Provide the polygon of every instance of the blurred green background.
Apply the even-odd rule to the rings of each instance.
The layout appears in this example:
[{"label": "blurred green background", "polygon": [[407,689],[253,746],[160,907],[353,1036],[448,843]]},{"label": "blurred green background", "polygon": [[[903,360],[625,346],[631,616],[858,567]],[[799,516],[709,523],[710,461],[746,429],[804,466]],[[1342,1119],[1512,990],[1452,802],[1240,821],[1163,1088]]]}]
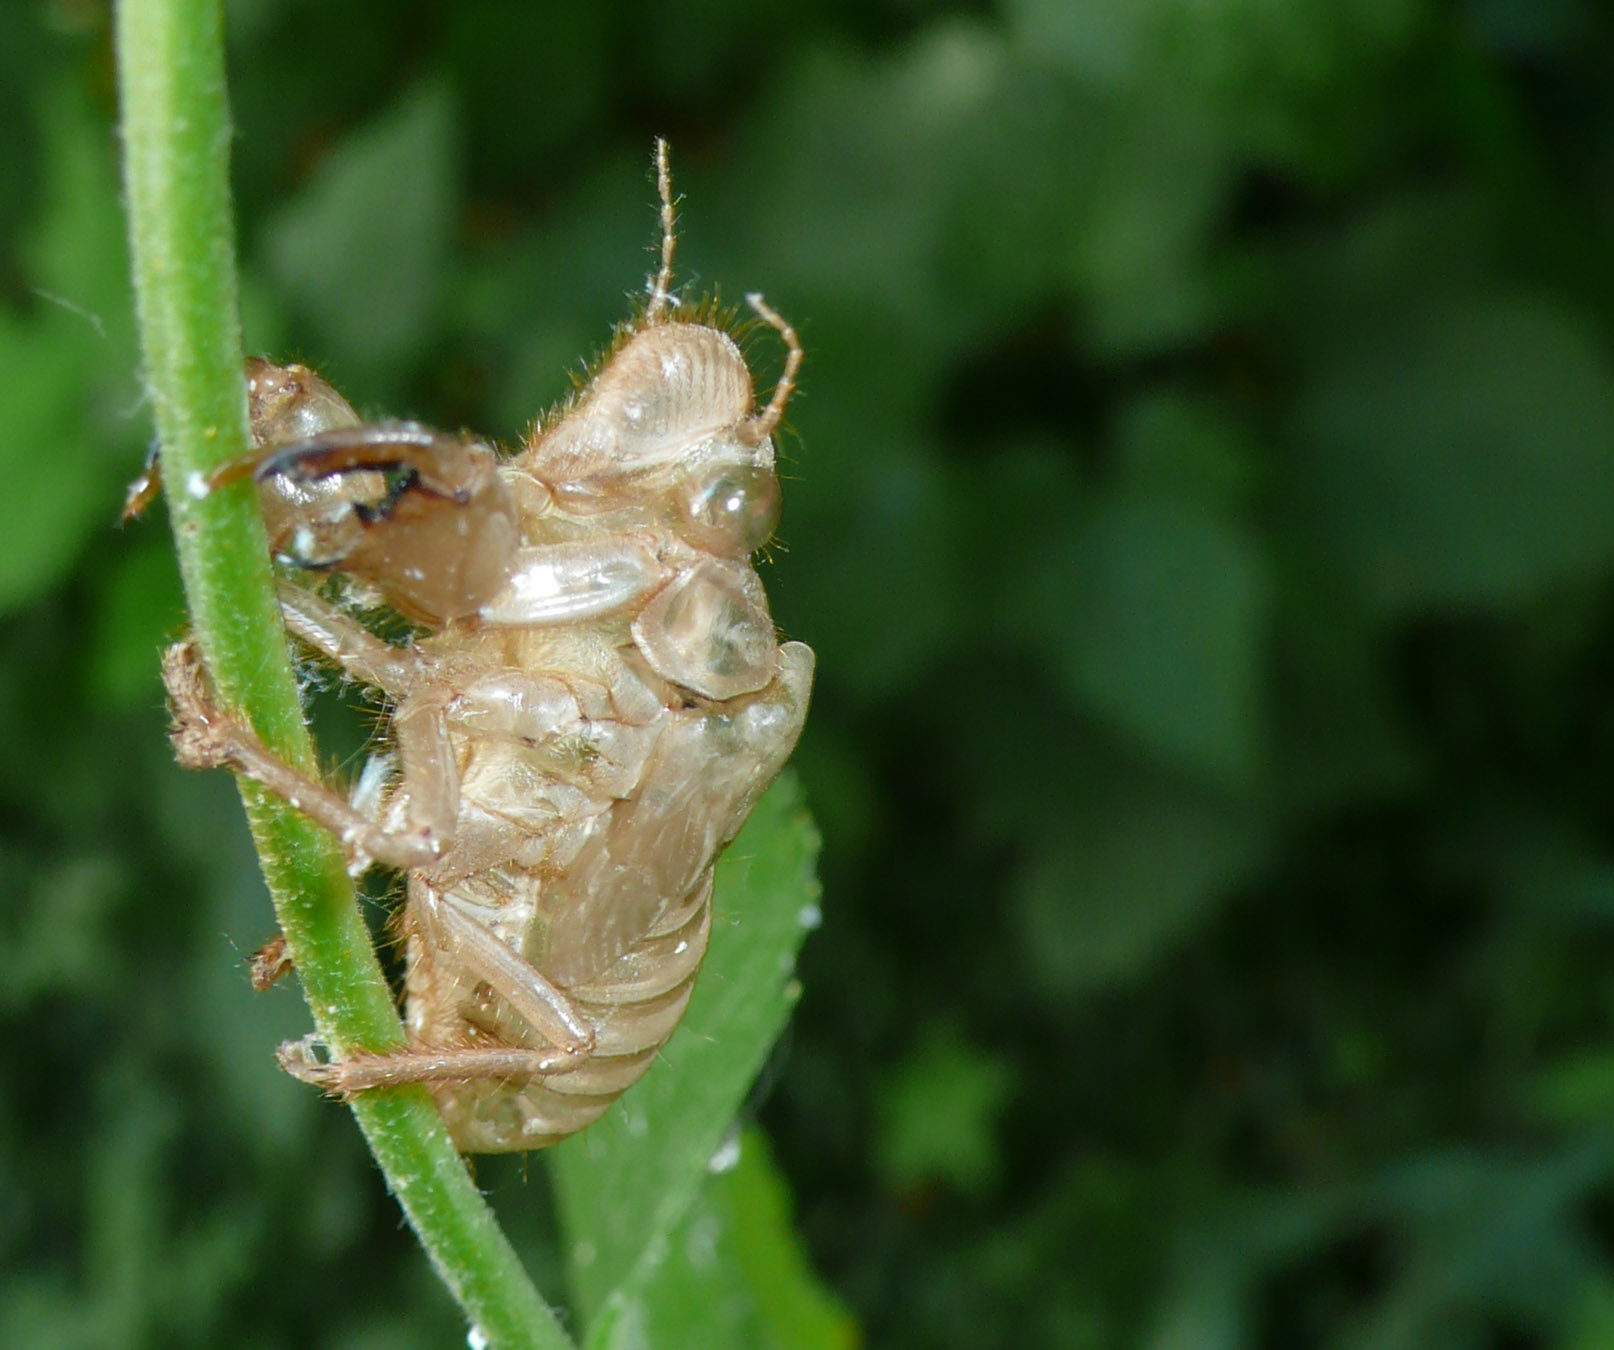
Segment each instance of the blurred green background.
[{"label": "blurred green background", "polygon": [[[760,289],[800,328],[809,356],[786,438],[786,518],[768,580],[781,628],[819,650],[821,683],[798,763],[825,834],[823,925],[805,948],[805,1000],[756,1097],[813,1262],[878,1347],[1614,1348],[1614,16],[1595,0],[917,0],[576,4],[236,0],[228,5],[248,348],[318,366],[361,407],[516,438],[608,340],[653,265],[652,135],[672,139],[685,297]],[[110,524],[148,438],[124,274],[107,6],[97,0],[13,0],[0,13],[0,1346],[423,1347],[463,1343],[463,1325],[414,1249],[346,1117],[277,1073],[270,1047],[307,1026],[294,990],[251,995],[243,965],[273,924],[228,779],[174,770],[165,740],[155,652],[184,622],[162,519],[119,533]],[[503,1159],[477,1173],[546,1288],[559,1289],[544,1170]],[[775,341],[750,345],[760,380],[779,370]]]}]

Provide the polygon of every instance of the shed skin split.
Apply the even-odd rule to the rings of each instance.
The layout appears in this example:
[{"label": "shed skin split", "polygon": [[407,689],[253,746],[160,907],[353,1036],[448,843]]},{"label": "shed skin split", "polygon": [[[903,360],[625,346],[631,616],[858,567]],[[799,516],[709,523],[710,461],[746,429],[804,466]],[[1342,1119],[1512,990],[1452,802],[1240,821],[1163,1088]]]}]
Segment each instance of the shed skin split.
[{"label": "shed skin split", "polygon": [[276,554],[299,568],[339,572],[376,591],[421,630],[406,647],[383,642],[342,606],[288,580],[280,593],[288,629],[329,663],[387,698],[398,771],[359,805],[271,755],[243,721],[217,705],[193,647],[177,643],[163,662],[180,762],[197,767],[228,766],[258,781],[339,837],[356,872],[376,861],[406,873],[406,1050],[324,1058],[311,1038],[281,1047],[280,1061],[291,1074],[339,1096],[412,1082],[429,1085],[461,1150],[487,1153],[543,1147],[589,1124],[647,1069],[681,1019],[707,946],[714,862],[792,751],[806,713],[814,658],[802,643],[778,644],[752,556],[772,538],[779,503],[772,440],[793,391],[803,355],[795,330],[757,294],[747,302],[786,344],[785,371],[760,409],[745,360],[729,334],[673,302],[674,204],[665,142],[656,142],[662,233],[659,270],[646,282],[647,302],[587,386],[506,460],[481,441],[408,423],[362,424],[338,393],[306,367],[248,363],[254,449],[207,485],[254,477]]}]

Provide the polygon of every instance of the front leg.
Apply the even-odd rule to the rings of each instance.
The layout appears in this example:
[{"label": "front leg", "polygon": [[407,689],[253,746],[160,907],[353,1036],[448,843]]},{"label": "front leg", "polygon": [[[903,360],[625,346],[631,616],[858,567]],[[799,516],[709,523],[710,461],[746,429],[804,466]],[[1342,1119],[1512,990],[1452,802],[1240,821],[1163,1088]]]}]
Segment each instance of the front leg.
[{"label": "front leg", "polygon": [[350,678],[368,687],[379,689],[394,701],[401,701],[423,680],[430,665],[417,649],[393,646],[374,635],[350,615],[303,586],[283,579],[278,588],[283,618],[289,632],[333,662]]},{"label": "front leg", "polygon": [[252,451],[218,467],[200,486],[204,493],[250,477],[259,483],[272,551],[298,565],[319,570],[336,569],[377,584],[394,607],[415,620],[435,624],[470,616],[504,587],[521,532],[514,503],[501,475],[492,447],[409,421],[333,427],[288,443],[260,440]]},{"label": "front leg", "polygon": [[174,715],[171,736],[179,762],[186,768],[229,767],[257,782],[332,833],[342,845],[352,868],[361,872],[373,860],[406,872],[437,859],[443,844],[428,831],[389,831],[371,820],[326,785],[290,765],[264,745],[252,729],[215,706],[195,645],[189,641],[174,644],[163,654],[162,673]]}]

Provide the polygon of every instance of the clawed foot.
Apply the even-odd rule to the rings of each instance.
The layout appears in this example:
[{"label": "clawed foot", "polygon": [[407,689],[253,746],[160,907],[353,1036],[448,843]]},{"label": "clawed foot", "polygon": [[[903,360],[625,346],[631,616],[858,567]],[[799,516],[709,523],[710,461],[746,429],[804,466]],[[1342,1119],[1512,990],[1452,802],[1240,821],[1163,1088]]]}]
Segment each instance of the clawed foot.
[{"label": "clawed foot", "polygon": [[278,934],[253,954],[250,960],[248,972],[250,985],[255,992],[265,992],[294,969],[294,963],[289,953],[284,935]]},{"label": "clawed foot", "polygon": [[231,764],[235,724],[216,710],[197,646],[189,640],[172,644],[163,654],[162,673],[172,712],[170,736],[178,762],[185,768],[202,769],[222,767]]}]

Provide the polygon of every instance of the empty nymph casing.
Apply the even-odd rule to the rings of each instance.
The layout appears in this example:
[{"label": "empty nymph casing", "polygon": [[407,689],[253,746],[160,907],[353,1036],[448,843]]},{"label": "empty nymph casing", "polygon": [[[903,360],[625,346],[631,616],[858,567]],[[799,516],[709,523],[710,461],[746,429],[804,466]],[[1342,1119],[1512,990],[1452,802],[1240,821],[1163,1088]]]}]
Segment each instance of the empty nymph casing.
[{"label": "empty nymph casing", "polygon": [[[646,306],[585,390],[507,460],[479,440],[402,421],[364,423],[330,385],[305,367],[248,362],[253,452],[214,473],[209,488],[249,475],[257,480],[272,550],[302,571],[281,584],[282,611],[293,635],[386,700],[391,741],[347,799],[278,759],[242,721],[215,706],[194,647],[177,643],[164,661],[180,761],[195,766],[227,765],[260,781],[340,837],[355,872],[377,861],[406,872],[406,1050],[379,1053],[347,1048],[320,1059],[308,1041],[282,1046],[281,1063],[296,1076],[344,1095],[412,1081],[429,1084],[461,1149],[483,1153],[540,1147],[585,1127],[645,1072],[682,1017],[709,940],[714,862],[792,752],[805,718],[815,658],[801,642],[778,644],[764,589],[750,559],[774,534],[780,499],[773,440],[802,358],[795,331],[756,295],[750,305],[786,342],[785,371],[760,409],[742,353],[724,329],[675,317],[671,301],[672,201],[664,146],[658,146],[663,258]],[[416,625],[408,644],[387,643],[359,621],[359,607],[391,605]],[[319,571],[347,577],[340,602],[305,583]],[[148,498],[155,471],[130,493],[132,511]]]}]

